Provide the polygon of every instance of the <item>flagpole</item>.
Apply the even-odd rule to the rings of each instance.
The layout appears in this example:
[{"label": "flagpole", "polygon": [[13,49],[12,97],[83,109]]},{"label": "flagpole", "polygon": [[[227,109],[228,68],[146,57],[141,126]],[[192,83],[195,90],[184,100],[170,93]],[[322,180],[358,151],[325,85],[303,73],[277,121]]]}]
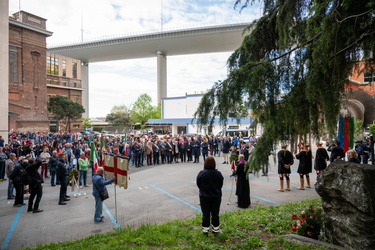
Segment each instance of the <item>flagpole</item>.
[{"label": "flagpole", "polygon": [[[115,199],[115,218],[117,223],[118,223],[117,210],[117,194],[116,190],[117,180],[117,170],[115,167],[114,171],[115,185],[114,189]],[[118,160],[117,157],[114,157],[115,162],[116,161]]]},{"label": "flagpole", "polygon": [[[116,188],[116,184],[117,186],[116,182],[117,182],[116,180],[114,189],[115,197],[115,215],[116,221],[118,224],[117,209],[117,203]],[[117,179],[117,175],[116,178]]]}]

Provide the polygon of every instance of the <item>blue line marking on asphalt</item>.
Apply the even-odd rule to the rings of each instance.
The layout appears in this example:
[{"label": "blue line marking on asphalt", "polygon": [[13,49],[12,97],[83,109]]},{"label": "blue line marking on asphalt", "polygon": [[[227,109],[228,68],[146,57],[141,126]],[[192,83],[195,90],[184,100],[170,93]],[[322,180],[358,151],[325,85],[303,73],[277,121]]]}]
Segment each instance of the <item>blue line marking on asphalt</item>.
[{"label": "blue line marking on asphalt", "polygon": [[[279,180],[275,180],[267,178],[262,177],[250,176],[248,177],[253,178],[254,178],[266,180],[275,182],[279,183]],[[294,184],[290,184],[290,185],[295,187],[299,187],[299,186]],[[315,190],[315,188],[305,188],[308,189]]]},{"label": "blue line marking on asphalt", "polygon": [[7,248],[13,233],[17,224],[24,207],[25,206],[19,207],[17,214],[16,214],[6,236],[1,246],[1,250],[2,250]]},{"label": "blue line marking on asphalt", "polygon": [[[279,205],[279,203],[274,202],[267,199],[266,199],[253,195],[250,194],[250,196],[264,201],[277,205]],[[224,186],[223,187],[230,190],[235,191],[234,189]]]},{"label": "blue line marking on asphalt", "polygon": [[120,228],[120,226],[109,210],[105,205],[103,202],[103,207],[108,216],[109,217],[116,228]]},{"label": "blue line marking on asphalt", "polygon": [[173,198],[185,204],[199,212],[202,213],[202,211],[194,206],[179,198],[159,188],[151,184],[149,185],[156,189]]},{"label": "blue line marking on asphalt", "polygon": [[197,180],[195,179],[191,179],[193,180],[189,180],[175,181],[165,182],[153,183],[154,185],[165,184],[177,183],[188,182],[192,182]]}]

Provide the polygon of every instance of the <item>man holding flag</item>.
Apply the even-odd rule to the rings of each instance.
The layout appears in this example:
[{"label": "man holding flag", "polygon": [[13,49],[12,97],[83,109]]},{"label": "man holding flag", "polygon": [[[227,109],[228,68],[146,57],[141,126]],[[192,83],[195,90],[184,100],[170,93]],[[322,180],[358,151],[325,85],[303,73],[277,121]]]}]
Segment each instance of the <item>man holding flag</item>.
[{"label": "man holding flag", "polygon": [[99,166],[98,163],[98,159],[96,150],[95,145],[95,144],[93,141],[91,144],[90,161],[93,163],[91,163],[93,167],[93,172],[92,174],[96,173]]}]

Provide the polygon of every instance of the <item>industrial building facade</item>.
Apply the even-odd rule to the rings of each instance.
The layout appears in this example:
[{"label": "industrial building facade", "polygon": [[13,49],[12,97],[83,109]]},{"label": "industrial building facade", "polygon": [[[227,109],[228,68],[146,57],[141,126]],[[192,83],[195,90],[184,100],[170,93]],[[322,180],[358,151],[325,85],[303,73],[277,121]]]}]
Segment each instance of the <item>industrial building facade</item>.
[{"label": "industrial building facade", "polygon": [[[46,38],[52,35],[52,32],[46,30],[46,19],[34,15],[24,11],[20,11],[12,15],[9,19],[9,112],[9,131],[25,132],[30,131],[49,131],[55,127],[57,131],[56,123],[47,109],[47,105],[48,97],[54,95],[63,95],[76,102],[82,103],[82,91],[80,77],[80,61],[60,56],[47,53]],[[78,131],[82,130],[80,123],[75,123],[67,130]]]}]

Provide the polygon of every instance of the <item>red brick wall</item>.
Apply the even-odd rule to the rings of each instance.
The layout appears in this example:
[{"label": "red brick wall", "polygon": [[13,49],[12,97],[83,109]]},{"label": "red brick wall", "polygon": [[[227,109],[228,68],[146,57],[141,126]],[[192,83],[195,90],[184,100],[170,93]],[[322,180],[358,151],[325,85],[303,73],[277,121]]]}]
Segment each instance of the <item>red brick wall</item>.
[{"label": "red brick wall", "polygon": [[17,131],[22,131],[49,130],[49,124],[47,108],[46,65],[46,36],[42,34],[15,26],[10,25],[9,43],[18,47],[17,55],[18,69],[18,82],[14,83],[10,83],[9,90],[9,111],[11,112],[10,123],[10,129]]}]

